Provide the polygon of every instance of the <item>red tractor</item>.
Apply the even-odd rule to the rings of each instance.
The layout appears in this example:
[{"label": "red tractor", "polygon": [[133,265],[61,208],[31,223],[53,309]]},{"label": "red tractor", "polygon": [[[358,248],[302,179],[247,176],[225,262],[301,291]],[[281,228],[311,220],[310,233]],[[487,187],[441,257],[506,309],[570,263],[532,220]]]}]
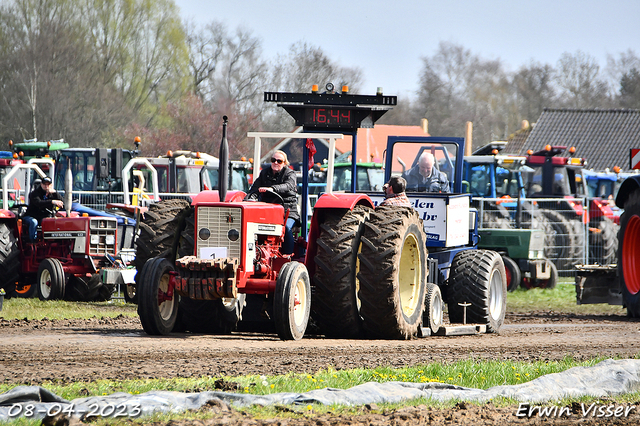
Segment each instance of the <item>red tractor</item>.
[{"label": "red tractor", "polygon": [[[286,255],[281,252],[288,212],[281,205],[254,201],[243,201],[245,192],[237,191],[227,193],[225,187],[218,191],[204,191],[195,196],[190,206],[181,200],[167,200],[150,206],[149,212],[160,220],[145,220],[144,226],[154,227],[158,242],[164,243],[164,249],[156,247],[155,256],[145,261],[138,280],[138,311],[144,330],[151,335],[167,334],[174,330],[209,331],[228,332],[235,327],[244,309],[246,295],[257,295],[262,301],[258,314],[273,321],[278,335],[284,340],[298,340],[304,335],[311,310],[311,286],[310,275],[301,253],[307,244],[300,238],[293,255]],[[335,134],[314,134],[313,137],[341,138]],[[221,177],[229,172],[222,169],[226,162],[221,154]],[[138,241],[138,247],[147,246],[149,242]],[[349,194],[354,200],[366,197]],[[303,133],[295,137],[310,137]]]},{"label": "red tractor", "polygon": [[[10,295],[18,295],[22,297],[30,297],[36,294],[43,300],[60,299],[90,301],[109,300],[114,289],[114,285],[104,283],[99,272],[103,267],[110,266],[118,252],[118,219],[114,217],[91,217],[67,210],[66,212],[51,212],[52,217],[43,219],[38,229],[38,239],[34,242],[28,241],[27,225],[22,223],[22,217],[27,209],[25,204],[14,204],[10,210],[6,201],[9,191],[4,187],[4,205],[1,211],[0,232],[0,285]],[[29,187],[31,173],[20,173],[24,169],[31,170],[41,177],[45,176],[41,169],[33,164],[16,165],[4,179],[10,179],[15,175],[22,175],[26,180],[24,187]],[[70,196],[65,202],[65,206],[71,205]]]},{"label": "red tractor", "polygon": [[[561,272],[572,271],[575,264],[584,263],[585,257],[586,238],[588,234],[589,262],[604,265],[615,263],[618,227],[613,220],[615,215],[607,203],[596,199],[586,202],[587,192],[586,181],[583,174],[586,163],[585,158],[565,157],[559,155],[567,151],[567,146],[548,146],[544,149],[535,153],[530,152],[527,158],[527,165],[535,170],[527,178],[525,190],[527,198],[540,198],[536,201],[542,215],[546,217],[553,227],[553,232],[556,236],[555,250],[557,251],[555,256],[551,256]],[[574,148],[569,148],[569,154],[573,154]]]}]

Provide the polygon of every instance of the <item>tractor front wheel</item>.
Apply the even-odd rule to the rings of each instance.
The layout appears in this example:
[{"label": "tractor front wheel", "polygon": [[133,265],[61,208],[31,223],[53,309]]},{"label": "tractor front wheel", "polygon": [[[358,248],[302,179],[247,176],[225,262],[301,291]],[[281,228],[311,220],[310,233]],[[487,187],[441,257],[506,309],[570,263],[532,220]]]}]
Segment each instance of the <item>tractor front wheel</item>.
[{"label": "tractor front wheel", "polygon": [[444,322],[443,317],[443,301],[440,289],[438,285],[431,283],[427,283],[427,293],[425,301],[425,309],[423,315],[423,326],[428,326],[430,329],[432,334],[436,334]]},{"label": "tractor front wheel", "polygon": [[503,324],[506,312],[507,289],[505,268],[501,257],[498,253],[487,250],[467,250],[457,253],[453,260],[449,280],[449,298],[448,303],[450,320],[454,323],[462,323],[464,318],[464,305],[468,304],[466,311],[466,318],[469,323],[486,324],[488,332],[497,332]]},{"label": "tractor front wheel", "polygon": [[507,280],[507,291],[511,292],[515,291],[520,285],[522,281],[522,274],[518,265],[514,260],[507,256],[501,256],[504,263]]},{"label": "tractor front wheel", "polygon": [[46,258],[40,263],[37,275],[38,291],[38,295],[41,300],[52,300],[64,298],[66,284],[64,271],[62,265],[59,260],[51,258]]},{"label": "tractor front wheel", "polygon": [[277,333],[282,340],[298,340],[302,338],[306,330],[309,318],[311,302],[311,294],[309,274],[304,264],[294,261],[285,264],[281,269],[278,275],[274,298],[274,320]]},{"label": "tractor front wheel", "polygon": [[170,283],[171,274],[174,270],[172,263],[166,259],[156,257],[148,260],[142,269],[138,286],[138,312],[144,331],[150,335],[168,335],[173,329],[178,315],[179,297]]}]

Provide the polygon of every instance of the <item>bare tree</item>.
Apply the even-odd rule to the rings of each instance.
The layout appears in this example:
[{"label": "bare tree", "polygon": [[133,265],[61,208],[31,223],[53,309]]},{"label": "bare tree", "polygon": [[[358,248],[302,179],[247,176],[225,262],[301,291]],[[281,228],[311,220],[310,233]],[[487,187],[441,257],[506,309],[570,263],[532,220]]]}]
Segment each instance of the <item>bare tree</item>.
[{"label": "bare tree", "polygon": [[610,105],[610,99],[608,96],[609,89],[607,83],[600,76],[600,68],[595,58],[578,50],[575,54],[563,53],[557,65],[557,72],[555,81],[560,89],[559,95],[562,106],[573,108],[589,108],[606,107]]},{"label": "bare tree", "polygon": [[553,86],[554,70],[552,66],[532,61],[529,65],[523,66],[515,73],[512,80],[514,93],[515,92],[518,115],[518,121],[524,120],[535,121],[541,114],[545,107],[552,107],[555,103],[555,91]]},{"label": "bare tree", "polygon": [[226,29],[223,23],[217,22],[212,22],[203,29],[199,29],[193,24],[188,23],[184,25],[185,28],[186,38],[190,53],[189,58],[189,65],[193,88],[193,92],[202,99],[206,99],[210,98],[213,90],[211,86],[211,79],[214,75],[217,69],[226,45],[227,39]]}]

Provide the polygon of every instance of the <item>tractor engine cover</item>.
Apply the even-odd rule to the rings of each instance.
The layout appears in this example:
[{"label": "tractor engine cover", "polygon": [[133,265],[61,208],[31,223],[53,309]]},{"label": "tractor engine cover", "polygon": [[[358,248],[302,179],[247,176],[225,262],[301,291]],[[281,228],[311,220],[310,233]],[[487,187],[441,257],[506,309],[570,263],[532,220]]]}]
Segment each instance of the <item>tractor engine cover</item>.
[{"label": "tractor engine cover", "polygon": [[256,259],[264,259],[265,254],[270,260],[279,257],[276,253],[258,253],[261,241],[271,240],[273,251],[278,251],[284,234],[285,212],[281,205],[259,202],[243,202],[231,203],[209,202],[199,203],[195,201],[194,255],[182,257],[175,262],[180,277],[176,277],[176,288],[179,294],[195,299],[213,299],[223,297],[236,297],[238,287],[245,287],[246,280],[259,275],[268,275],[273,266],[261,264],[259,272],[255,268]]},{"label": "tractor engine cover", "polygon": [[69,240],[73,242],[72,252],[78,254],[86,254],[92,256],[103,256],[107,254],[114,256],[116,252],[117,219],[109,217],[74,217],[68,218],[63,217],[59,218],[45,218],[42,222],[42,227],[43,235],[45,240]]}]

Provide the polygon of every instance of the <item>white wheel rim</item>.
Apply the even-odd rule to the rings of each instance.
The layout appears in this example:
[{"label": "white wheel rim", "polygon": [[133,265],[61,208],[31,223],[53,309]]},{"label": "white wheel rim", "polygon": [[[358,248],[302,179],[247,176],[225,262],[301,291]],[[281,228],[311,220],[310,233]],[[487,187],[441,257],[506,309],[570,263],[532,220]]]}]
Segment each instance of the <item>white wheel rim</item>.
[{"label": "white wheel rim", "polygon": [[172,314],[176,298],[175,292],[171,300],[165,300],[160,303],[160,292],[166,294],[169,287],[170,274],[163,274],[160,280],[158,287],[158,301],[159,303],[158,307],[159,313],[161,318],[166,321],[170,319]]},{"label": "white wheel rim", "polygon": [[417,308],[420,302],[419,297],[419,291],[422,280],[421,273],[421,254],[418,245],[418,241],[414,234],[409,234],[404,242],[399,263],[398,280],[400,302],[402,311],[407,317],[411,317]]},{"label": "white wheel rim", "polygon": [[308,301],[306,288],[305,281],[300,277],[296,282],[294,291],[293,310],[293,316],[296,327],[300,327],[303,323],[305,319],[305,315]]},{"label": "white wheel rim", "polygon": [[40,277],[40,288],[42,296],[46,299],[50,298],[51,292],[51,275],[49,270],[48,269],[44,269]]},{"label": "white wheel rim", "polygon": [[503,299],[502,288],[502,282],[500,273],[496,270],[497,271],[493,271],[490,282],[489,295],[489,312],[491,316],[494,320],[498,320],[502,314],[502,303]]},{"label": "white wheel rim", "polygon": [[434,298],[431,311],[432,318],[432,322],[433,322],[435,326],[439,328],[443,323],[443,316],[442,301],[441,294],[437,293]]}]

